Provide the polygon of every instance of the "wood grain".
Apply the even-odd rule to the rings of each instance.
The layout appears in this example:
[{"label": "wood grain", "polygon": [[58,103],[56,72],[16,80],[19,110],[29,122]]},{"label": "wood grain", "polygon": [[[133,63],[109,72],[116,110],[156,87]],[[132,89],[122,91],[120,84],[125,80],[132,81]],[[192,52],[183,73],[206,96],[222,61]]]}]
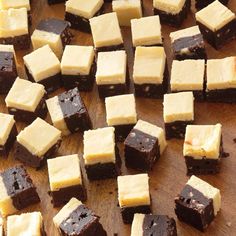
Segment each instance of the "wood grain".
[{"label": "wood grain", "polygon": [[[236,105],[220,104],[196,103],[195,110],[195,120],[196,124],[213,124],[220,122],[223,126],[223,139],[225,151],[230,153],[230,157],[223,159],[221,173],[217,175],[207,176],[202,176],[203,179],[220,189],[222,194],[222,207],[221,211],[205,233],[201,233],[189,226],[177,220],[178,234],[183,236],[208,235],[223,236],[221,235],[231,236],[236,235],[236,157],[235,155],[236,145],[233,141],[236,136]],[[172,140],[168,142],[168,147],[164,154],[160,159],[153,170],[149,172],[150,178],[151,193],[153,201],[153,213],[162,214],[168,214],[176,219],[174,212],[174,198],[181,190],[187,180],[185,163],[182,153],[183,141],[177,140]],[[88,191],[88,201],[85,203],[101,217],[101,221],[107,231],[109,236],[113,236],[115,233],[121,236],[126,236],[130,235],[130,225],[123,225],[117,203],[117,185],[116,180],[111,180],[91,182],[85,180],[85,184]],[[52,219],[59,209],[53,209],[47,192],[49,188],[47,170],[46,166],[41,170],[37,171],[28,167],[27,168],[37,187],[41,199],[41,203],[35,206],[29,208],[24,211],[40,210],[43,214],[46,230],[49,236],[57,235],[52,222]],[[138,117],[163,127],[162,108],[162,100],[142,99],[140,98],[136,100],[137,106]],[[81,93],[86,104],[93,123],[94,128],[102,127],[106,126],[105,117],[104,102],[98,98],[97,89],[95,85],[92,93]],[[45,0],[34,0],[32,6],[33,24],[30,31],[32,31],[37,23],[42,19],[50,17],[64,18],[64,4],[48,6]],[[78,133],[70,136],[63,139],[62,145],[57,156],[78,153],[82,160],[83,145],[82,142],[82,135]],[[224,46],[220,51],[214,50],[211,46],[207,45],[207,50],[208,58],[221,58],[227,56],[236,55],[236,40]],[[130,28],[121,29],[125,40],[125,45],[128,55],[130,70],[132,74],[133,55],[131,45]],[[85,45],[92,45],[92,40],[91,35],[73,31],[75,35],[72,44]],[[168,59],[169,67],[171,63],[169,33],[176,29],[163,25],[162,30],[165,41],[165,47]],[[13,160],[12,151],[8,159],[1,158],[0,165],[0,172],[20,162]],[[19,74],[22,78],[26,78],[22,65],[22,56],[28,53],[27,51],[16,52],[19,64]],[[144,0],[144,15],[152,15],[151,4],[151,0]],[[194,15],[192,12],[182,26],[183,28],[195,25]],[[4,100],[4,96],[0,96],[0,112],[7,112]],[[123,175],[128,174],[133,174],[138,172],[125,169],[123,162],[122,169]],[[236,13],[236,4],[234,0],[231,0],[229,6]],[[26,125],[18,122],[17,126],[19,131]],[[123,145],[119,144],[122,159],[123,161]],[[108,12],[111,6],[106,6]],[[51,96],[63,91],[61,90]],[[131,85],[131,92],[134,90]],[[46,121],[50,122],[49,117]]]}]

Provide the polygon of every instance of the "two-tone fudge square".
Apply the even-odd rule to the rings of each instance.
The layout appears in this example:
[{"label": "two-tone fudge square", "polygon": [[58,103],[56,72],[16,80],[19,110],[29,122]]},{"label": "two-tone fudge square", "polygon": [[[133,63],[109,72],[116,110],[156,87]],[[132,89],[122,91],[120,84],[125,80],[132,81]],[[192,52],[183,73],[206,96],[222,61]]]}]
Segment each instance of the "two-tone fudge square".
[{"label": "two-tone fudge square", "polygon": [[165,139],[165,135],[163,129],[157,126],[142,120],[138,120],[137,124],[136,124],[127,137],[124,142],[125,146],[124,150],[125,154],[125,159],[126,167],[131,168],[142,170],[151,170],[158,159],[165,149],[167,144]]},{"label": "two-tone fudge square", "polygon": [[138,174],[134,175],[118,176],[118,199],[122,217],[124,223],[127,224],[131,224],[135,213],[150,214],[151,212],[151,198],[149,190],[149,178],[147,174]]},{"label": "two-tone fudge square", "polygon": [[170,84],[171,92],[192,91],[196,100],[200,101],[204,100],[204,96],[205,76],[205,60],[199,60],[190,59],[186,60],[180,61],[175,60],[173,61],[171,71],[171,75]]},{"label": "two-tone fudge square", "polygon": [[117,14],[114,12],[110,13],[108,13],[98,16],[94,17],[90,19],[90,23],[92,34],[94,44],[97,51],[110,51],[122,49],[124,48],[123,41],[123,39],[119,25]]},{"label": "two-tone fudge square", "polygon": [[2,216],[6,216],[14,213],[40,201],[39,197],[36,191],[36,188],[26,170],[23,166],[19,165],[8,169],[1,173],[0,174],[0,185],[1,189],[0,202],[0,211]]},{"label": "two-tone fudge square", "polygon": [[61,140],[61,131],[52,126],[40,118],[37,118],[35,121],[25,128],[18,134],[17,138],[15,154],[15,158],[32,167],[39,168],[45,163],[47,158],[51,158],[60,146]]},{"label": "two-tone fudge square", "polygon": [[30,47],[30,37],[28,29],[28,20],[27,9],[25,8],[21,8],[17,9],[13,8],[11,8],[7,10],[0,10],[0,43],[3,44],[12,44],[16,50],[27,49]]},{"label": "two-tone fudge square", "polygon": [[116,140],[121,142],[125,140],[125,139],[128,135],[137,121],[137,116],[136,109],[135,98],[133,94],[127,94],[123,95],[119,95],[105,98],[106,116],[106,121],[108,126],[113,126],[115,129],[115,134]]},{"label": "two-tone fudge square", "polygon": [[115,131],[113,127],[106,127],[104,128],[100,128],[93,130],[89,130],[84,132],[84,153],[83,157],[84,159],[86,172],[89,180],[97,180],[111,178],[116,178],[120,173],[121,161],[118,149],[115,142]]},{"label": "two-tone fudge square", "polygon": [[[195,0],[195,7],[198,11],[199,10],[206,7],[210,4],[216,0]],[[229,1],[230,0],[219,0],[222,4],[227,5]]]},{"label": "two-tone fudge square", "polygon": [[131,236],[144,236],[148,235],[163,236],[177,236],[177,234],[176,223],[174,219],[166,215],[162,215],[142,214],[135,214],[134,217],[132,224],[131,231]]},{"label": "two-tone fudge square", "polygon": [[190,10],[191,4],[191,0],[174,0],[176,1],[170,0],[153,0],[154,13],[155,15],[159,15],[160,17],[161,22],[165,24],[168,24],[175,27],[180,27],[183,22],[187,17],[188,14]]},{"label": "two-tone fudge square", "polygon": [[59,88],[61,85],[61,71],[60,62],[57,57],[49,46],[50,45],[46,45],[40,48],[39,48],[23,57],[26,73],[30,81],[39,83],[44,85],[47,92],[52,92]]},{"label": "two-tone fudge square", "polygon": [[[235,38],[236,34],[236,18],[235,13],[234,13],[224,5],[217,0],[212,3],[195,14],[197,23],[199,26],[204,38],[216,49],[218,49],[228,42]],[[215,17],[211,17],[217,12],[218,13]]]},{"label": "two-tone fudge square", "polygon": [[88,112],[84,103],[79,93],[78,88],[73,89],[69,90],[47,100],[46,102],[51,119],[53,124],[57,129],[61,130],[63,135],[69,135],[70,133],[74,133],[78,131],[84,131],[92,128],[92,124]]},{"label": "two-tone fudge square", "polygon": [[95,78],[96,68],[94,48],[91,46],[83,46],[71,45],[67,45],[64,50],[61,62],[61,71],[63,84],[66,89],[71,89],[77,87],[81,91],[90,91],[92,90]]},{"label": "two-tone fudge square", "polygon": [[63,156],[47,160],[50,189],[50,196],[52,197],[52,201],[54,208],[67,203],[73,197],[75,197],[82,201],[86,201],[87,197],[86,190],[83,183],[79,157],[78,154]]},{"label": "two-tone fudge square", "polygon": [[189,125],[186,127],[186,131],[183,150],[183,154],[185,159],[187,170],[187,175],[198,174],[214,174],[220,172],[220,162],[223,155],[223,151],[222,130],[221,132],[222,127],[220,123],[215,125]]},{"label": "two-tone fudge square", "polygon": [[163,47],[157,47],[154,46],[150,47],[136,47],[135,54],[133,70],[133,76],[135,92],[135,96],[141,97],[154,98],[162,98],[168,87],[168,70],[166,60],[166,55]]},{"label": "two-tone fudge square", "polygon": [[14,115],[15,119],[18,121],[28,122],[32,122],[34,120],[38,117],[45,118],[47,113],[47,108],[45,102],[46,92],[43,85],[26,80],[18,78],[17,78],[14,83],[10,90],[5,99],[6,105],[10,114]]},{"label": "two-tone fudge square", "polygon": [[170,33],[172,51],[174,60],[196,59],[205,59],[207,58],[204,40],[203,39],[203,35],[202,35],[198,26],[195,26],[180,30]]},{"label": "two-tone fudge square", "polygon": [[167,139],[176,138],[183,139],[185,135],[186,126],[193,123],[194,121],[194,97],[192,92],[178,92],[180,93],[165,94],[164,96],[163,109],[163,115],[165,126],[165,131],[166,137]]},{"label": "two-tone fudge square", "polygon": [[214,219],[220,210],[221,204],[221,199],[220,190],[216,188],[204,181],[197,177],[193,175],[188,181],[179,195],[175,199],[175,212],[179,220],[183,221],[201,231],[204,231]]},{"label": "two-tone fudge square", "polygon": [[96,80],[97,88],[98,86],[99,97],[102,98],[113,96],[126,93],[128,89],[129,79],[129,74],[127,62],[127,56],[125,50],[117,50],[119,51],[102,52],[98,52],[97,63]]},{"label": "two-tone fudge square", "polygon": [[96,215],[93,211],[88,208],[78,200],[76,198],[72,198],[57,214],[53,219],[54,224],[58,230],[60,234],[60,235],[71,236],[80,236],[84,235],[85,236],[90,235],[103,236],[107,236],[107,235],[106,231],[102,228],[104,227],[99,223],[100,217]]}]

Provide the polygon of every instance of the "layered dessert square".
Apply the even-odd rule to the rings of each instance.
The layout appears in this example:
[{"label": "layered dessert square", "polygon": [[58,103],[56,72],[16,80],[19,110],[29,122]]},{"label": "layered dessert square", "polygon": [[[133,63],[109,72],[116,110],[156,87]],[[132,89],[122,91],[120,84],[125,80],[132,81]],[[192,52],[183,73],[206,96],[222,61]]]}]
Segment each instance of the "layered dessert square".
[{"label": "layered dessert square", "polygon": [[[202,9],[203,8],[204,8],[216,0],[195,0],[195,8],[198,10]],[[227,5],[229,1],[229,0],[219,0],[222,4]]]}]

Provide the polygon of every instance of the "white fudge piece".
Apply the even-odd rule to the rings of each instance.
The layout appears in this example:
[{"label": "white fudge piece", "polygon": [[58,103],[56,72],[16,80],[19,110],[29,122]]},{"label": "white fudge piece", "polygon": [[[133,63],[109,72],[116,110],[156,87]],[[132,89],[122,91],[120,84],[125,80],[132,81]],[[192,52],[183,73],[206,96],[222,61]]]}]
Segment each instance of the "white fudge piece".
[{"label": "white fudge piece", "polygon": [[145,214],[134,214],[134,216],[131,228],[131,236],[143,236],[143,223],[145,216]]},{"label": "white fudge piece", "polygon": [[153,4],[154,8],[165,12],[173,15],[177,14],[182,10],[184,5],[186,1],[187,0],[153,0]]},{"label": "white fudge piece", "polygon": [[28,12],[29,10],[30,12],[30,0],[0,0],[0,9],[4,10],[8,10],[10,8],[14,8],[18,9],[19,8],[26,8]]},{"label": "white fudge piece", "polygon": [[0,128],[0,145],[4,146],[8,138],[15,123],[14,116],[8,114],[0,113],[0,125],[1,123]]}]

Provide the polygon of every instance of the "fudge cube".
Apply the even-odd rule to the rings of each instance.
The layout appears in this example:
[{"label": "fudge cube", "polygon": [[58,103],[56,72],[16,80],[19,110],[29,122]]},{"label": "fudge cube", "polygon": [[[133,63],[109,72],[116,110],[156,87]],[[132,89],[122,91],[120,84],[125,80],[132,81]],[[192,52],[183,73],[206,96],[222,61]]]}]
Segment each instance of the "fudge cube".
[{"label": "fudge cube", "polygon": [[117,14],[114,12],[110,13],[108,13],[98,16],[91,18],[90,21],[91,30],[94,44],[97,51],[111,51],[115,50],[124,49],[123,40],[121,32],[119,25]]},{"label": "fudge cube", "polygon": [[[220,48],[225,44],[235,38],[236,34],[236,18],[235,13],[234,13],[224,5],[220,2],[217,0],[215,1],[196,13],[195,17],[196,17],[197,24],[198,24],[203,35],[207,42],[216,49]],[[215,17],[211,17],[217,12],[218,13]]]},{"label": "fudge cube", "polygon": [[178,92],[180,93],[165,94],[164,96],[163,109],[163,115],[165,126],[165,131],[166,137],[167,139],[176,138],[183,139],[185,135],[186,126],[193,123],[194,121],[194,97],[192,92]]},{"label": "fudge cube", "polygon": [[183,221],[201,231],[204,231],[214,219],[220,209],[221,205],[221,199],[220,190],[216,188],[204,181],[197,177],[193,175],[188,181],[179,195],[175,199],[175,212],[179,220]]},{"label": "fudge cube", "polygon": [[64,50],[61,62],[61,71],[63,84],[66,89],[71,89],[77,87],[81,91],[90,91],[92,90],[95,78],[96,69],[95,56],[94,50],[92,46],[83,46],[71,45],[67,45]]},{"label": "fudge cube", "polygon": [[113,127],[104,127],[106,128],[101,128],[94,130],[89,130],[84,132],[84,153],[83,157],[84,159],[86,172],[89,180],[97,180],[111,178],[116,178],[120,173],[121,161],[118,149],[115,142],[114,131],[115,131]]},{"label": "fudge cube", "polygon": [[126,93],[128,89],[127,87],[129,80],[129,74],[127,62],[127,56],[125,50],[119,50],[121,51],[102,52],[98,52],[97,63],[96,82],[98,89],[100,99],[101,98],[110,97],[108,96],[113,96]]},{"label": "fudge cube", "polygon": [[43,85],[36,83],[31,82],[23,79],[17,78],[14,83],[9,92],[5,100],[9,113],[13,115],[17,121],[30,122],[34,120],[38,117],[45,118],[47,113],[47,108],[45,102],[46,92]]},{"label": "fudge cube", "polygon": [[96,215],[93,211],[88,208],[78,200],[76,198],[72,198],[57,214],[53,219],[54,224],[58,230],[60,234],[60,235],[73,236],[79,236],[85,235],[108,236],[107,235],[106,231],[102,228],[104,227],[99,223],[100,217]]},{"label": "fudge cube", "polygon": [[46,45],[40,48],[39,48],[23,57],[26,73],[30,81],[39,83],[44,85],[47,92],[52,92],[59,88],[61,85],[61,73],[60,62],[56,56],[48,45]]},{"label": "fudge cube", "polygon": [[[204,8],[216,0],[195,0],[195,8],[198,10],[202,9],[203,8]],[[222,4],[227,5],[229,1],[229,0],[219,0]]]},{"label": "fudge cube", "polygon": [[32,167],[37,168],[41,167],[46,161],[47,158],[52,157],[59,147],[61,142],[61,132],[57,129],[46,122],[40,118],[37,118],[35,121],[25,128],[18,134],[17,138],[15,154],[15,158]]},{"label": "fudge cube", "polygon": [[149,190],[149,178],[147,174],[138,174],[134,175],[118,176],[118,199],[122,217],[124,223],[127,224],[131,224],[133,220],[134,214],[137,213],[150,214],[151,212],[151,198]]},{"label": "fudge cube", "polygon": [[137,115],[136,111],[135,98],[133,94],[127,94],[123,95],[119,95],[105,98],[106,116],[106,121],[108,125],[109,126],[113,126],[115,129],[115,134],[116,140],[121,142],[125,140],[129,133],[130,132],[137,121]]},{"label": "fudge cube", "polygon": [[79,93],[78,88],[74,88],[74,89],[64,92],[58,95],[47,100],[46,102],[52,122],[57,129],[61,130],[63,135],[69,135],[70,133],[74,133],[80,130],[82,132],[91,128],[92,128],[92,124],[87,110],[83,101]]},{"label": "fudge cube", "polygon": [[69,21],[71,23],[71,27],[77,30],[79,30],[85,32],[90,33],[91,31],[89,20],[90,19],[95,16],[102,14],[104,1],[102,0],[91,0],[87,1],[81,0],[68,0],[66,3],[65,20]]},{"label": "fudge cube", "polygon": [[220,161],[223,156],[223,151],[222,130],[221,132],[222,127],[220,123],[215,125],[189,125],[186,127],[186,131],[183,150],[183,154],[185,159],[187,170],[187,175],[198,174],[214,174],[220,172]]},{"label": "fudge cube", "polygon": [[137,124],[136,124],[127,137],[124,143],[125,147],[124,151],[125,153],[125,157],[126,167],[131,168],[142,170],[151,170],[158,159],[165,149],[167,144],[166,145],[165,135],[163,129],[157,126],[142,120],[138,120]]},{"label": "fudge cube", "polygon": [[8,169],[0,173],[0,185],[1,189],[0,202],[0,211],[2,216],[4,217],[8,215],[12,214],[40,201],[39,197],[36,191],[36,188],[26,170],[22,165],[19,165]]},{"label": "fudge cube", "polygon": [[194,26],[184,29],[180,30],[170,33],[172,51],[173,57],[175,60],[196,59],[207,59],[205,44],[203,39],[203,35],[202,35],[198,26]]},{"label": "fudge cube", "polygon": [[154,16],[143,17],[138,19],[132,19],[131,22],[131,27],[132,39],[133,47],[142,46],[155,46],[162,45],[163,43],[161,31],[161,28],[160,19],[158,15]]},{"label": "fudge cube", "polygon": [[82,201],[86,201],[87,197],[86,190],[83,183],[81,170],[80,167],[80,161],[78,155],[74,153],[74,155],[63,156],[47,160],[50,189],[50,194],[52,198],[52,202],[54,207],[58,207],[59,206],[67,203],[73,197],[75,197]]}]

